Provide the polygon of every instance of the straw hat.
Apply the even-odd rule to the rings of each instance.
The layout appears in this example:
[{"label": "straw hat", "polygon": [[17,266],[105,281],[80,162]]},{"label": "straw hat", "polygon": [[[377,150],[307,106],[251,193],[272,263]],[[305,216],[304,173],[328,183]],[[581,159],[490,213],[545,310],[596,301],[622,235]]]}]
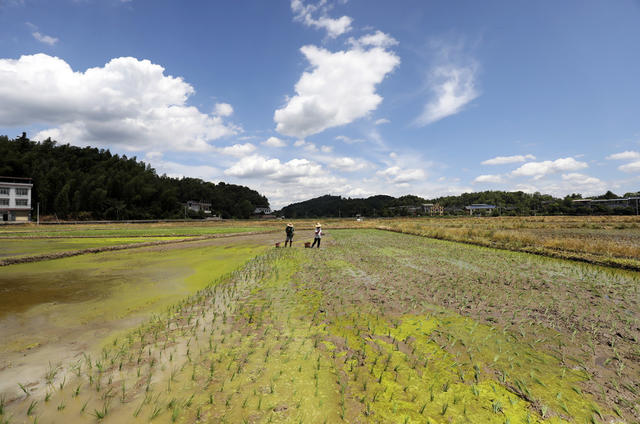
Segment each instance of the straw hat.
[{"label": "straw hat", "polygon": [[321,227],[321,225],[322,224],[318,223],[317,222],[316,227]]},{"label": "straw hat", "polygon": [[293,227],[293,224],[292,223],[288,223],[287,226],[288,227]]}]

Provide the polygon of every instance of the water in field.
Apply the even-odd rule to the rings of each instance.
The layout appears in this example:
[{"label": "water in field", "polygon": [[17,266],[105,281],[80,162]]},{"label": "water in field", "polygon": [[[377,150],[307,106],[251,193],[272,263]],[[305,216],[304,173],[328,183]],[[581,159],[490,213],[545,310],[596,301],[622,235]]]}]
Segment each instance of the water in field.
[{"label": "water in field", "polygon": [[[229,240],[215,246],[202,243],[181,249],[134,249],[126,255],[64,262],[55,271],[63,292],[7,315],[0,324],[29,325],[36,334],[38,325],[59,341],[24,349],[32,365],[41,363],[40,375],[15,374],[13,365],[0,371],[0,381],[41,381],[49,358],[56,356],[55,346],[80,353],[86,340],[104,340],[108,330],[136,328],[104,343],[105,349],[91,358],[76,356],[65,369],[71,381],[37,409],[43,418],[69,422],[93,422],[109,407],[107,422],[347,422],[518,423],[627,422],[636,412],[629,405],[638,400],[634,390],[640,368],[636,359],[640,293],[639,274],[536,256],[387,232],[367,231],[332,231],[321,249],[276,249],[249,262],[246,268],[182,303],[183,294],[201,287],[194,276],[215,272],[260,247]],[[170,311],[139,327],[135,311],[161,310],[166,303],[175,305]],[[66,286],[65,277],[83,279],[97,291],[71,296],[73,285]],[[24,418],[34,395],[9,406]],[[38,280],[30,280],[35,289],[41,290]],[[264,235],[263,246],[271,244]]]},{"label": "water in field", "polygon": [[[17,389],[14,379],[25,373],[43,373],[49,362],[62,361],[100,345],[106,338],[131,327],[203,287],[222,275],[230,272],[272,244],[271,235],[259,235],[201,241],[84,255],[54,260],[0,267],[0,393],[10,385]],[[28,379],[29,374],[19,378]]]},{"label": "water in field", "polygon": [[126,245],[159,241],[168,241],[182,238],[184,237],[97,237],[93,238],[14,238],[10,239],[4,238],[0,240],[0,259],[11,257],[18,257],[53,254],[61,252],[108,246]]}]

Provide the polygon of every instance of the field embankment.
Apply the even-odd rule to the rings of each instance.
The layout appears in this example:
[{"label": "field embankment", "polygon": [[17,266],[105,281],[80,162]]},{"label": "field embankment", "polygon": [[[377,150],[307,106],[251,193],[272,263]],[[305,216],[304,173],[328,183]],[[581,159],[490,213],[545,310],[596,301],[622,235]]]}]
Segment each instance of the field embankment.
[{"label": "field embankment", "polygon": [[29,388],[3,409],[13,422],[51,421],[76,422],[303,422],[442,423],[459,422],[506,423],[618,423],[639,421],[640,332],[639,277],[635,272],[617,271],[584,264],[376,230],[348,231],[331,230],[321,249],[274,249],[176,305],[130,333],[109,342],[98,355],[84,356],[45,375],[49,395],[29,395]]}]

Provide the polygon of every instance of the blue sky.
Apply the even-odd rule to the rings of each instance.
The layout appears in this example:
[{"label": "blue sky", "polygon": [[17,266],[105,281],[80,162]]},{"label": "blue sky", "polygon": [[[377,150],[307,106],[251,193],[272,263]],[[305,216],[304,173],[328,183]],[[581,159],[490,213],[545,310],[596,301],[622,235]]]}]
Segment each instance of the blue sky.
[{"label": "blue sky", "polygon": [[453,2],[350,0],[171,1],[167,0],[0,0],[0,133],[15,137],[25,129],[33,140],[51,137],[63,143],[104,147],[148,162],[161,173],[243,184],[267,194],[274,208],[327,193],[358,197],[376,194],[436,196],[489,189],[535,191],[561,196],[574,192],[590,195],[610,190],[620,194],[640,190],[640,5],[637,0],[603,1],[457,1]]}]

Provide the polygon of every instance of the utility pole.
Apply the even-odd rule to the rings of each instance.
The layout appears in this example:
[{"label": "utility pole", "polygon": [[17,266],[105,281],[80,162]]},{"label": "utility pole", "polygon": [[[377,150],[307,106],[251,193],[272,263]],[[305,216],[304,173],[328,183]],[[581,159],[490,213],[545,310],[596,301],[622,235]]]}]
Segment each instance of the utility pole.
[{"label": "utility pole", "polygon": [[37,225],[39,225],[39,202],[37,202]]}]

